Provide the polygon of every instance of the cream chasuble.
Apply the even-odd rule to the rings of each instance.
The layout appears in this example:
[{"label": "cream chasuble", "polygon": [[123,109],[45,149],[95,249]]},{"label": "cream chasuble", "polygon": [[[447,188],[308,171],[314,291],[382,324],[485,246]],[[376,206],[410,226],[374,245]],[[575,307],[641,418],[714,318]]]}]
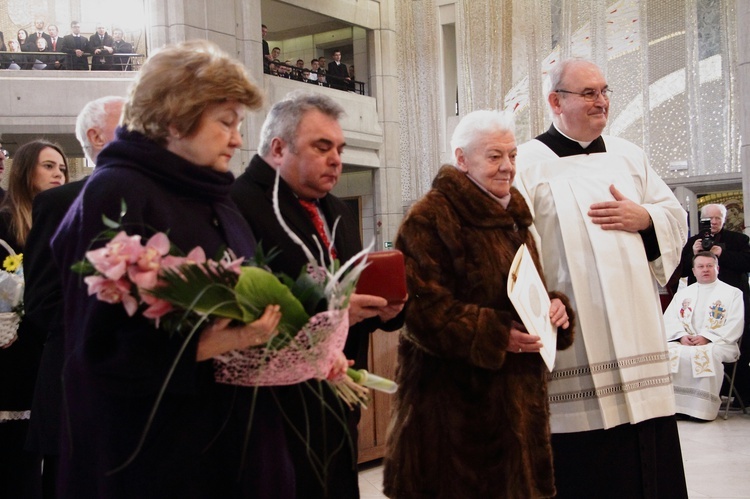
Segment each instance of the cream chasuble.
[{"label": "cream chasuble", "polygon": [[[644,151],[623,139],[603,136],[607,152],[561,158],[539,140],[532,140],[519,147],[515,184],[525,196],[534,216],[534,227],[548,288],[567,293],[578,313],[580,327],[572,348],[559,352],[549,385],[552,433],[565,433],[607,428],[673,414],[675,407],[657,283],[664,285],[678,264],[687,233],[686,215],[669,188],[648,165]],[[591,222],[587,212],[591,204],[614,199],[608,189],[613,184],[627,197],[647,209],[653,222],[661,257],[649,263],[640,234],[621,231],[606,231]]]},{"label": "cream chasuble", "polygon": [[[715,420],[720,406],[720,393],[724,369],[722,362],[734,361],[740,356],[737,342],[742,335],[744,324],[744,305],[742,291],[719,280],[709,284],[694,283],[676,294],[664,314],[664,320],[670,353],[670,358],[677,408],[677,412],[706,420]],[[706,346],[691,346],[679,344],[679,339],[687,335],[702,335],[710,341]]]}]

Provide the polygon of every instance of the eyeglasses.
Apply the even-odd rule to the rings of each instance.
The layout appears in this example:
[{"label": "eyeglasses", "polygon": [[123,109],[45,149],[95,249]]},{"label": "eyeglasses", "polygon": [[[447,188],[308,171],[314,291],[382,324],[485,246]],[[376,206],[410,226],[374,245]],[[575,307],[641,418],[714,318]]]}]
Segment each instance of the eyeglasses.
[{"label": "eyeglasses", "polygon": [[4,149],[1,149],[0,152],[1,153],[5,156],[5,159],[10,159],[10,155],[8,151]]},{"label": "eyeglasses", "polygon": [[588,90],[584,92],[576,92],[560,89],[555,90],[555,92],[562,93],[572,94],[582,96],[586,102],[593,102],[597,100],[600,94],[605,100],[609,100],[613,91],[607,88],[600,91],[596,90]]}]

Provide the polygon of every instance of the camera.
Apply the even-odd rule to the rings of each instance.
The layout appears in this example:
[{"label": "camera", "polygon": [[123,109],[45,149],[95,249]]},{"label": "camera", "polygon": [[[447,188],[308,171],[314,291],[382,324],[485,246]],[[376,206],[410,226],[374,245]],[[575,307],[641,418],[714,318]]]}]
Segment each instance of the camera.
[{"label": "camera", "polygon": [[699,222],[699,232],[701,236],[701,243],[703,251],[708,251],[715,244],[713,236],[711,232],[711,222],[710,218],[701,218]]}]

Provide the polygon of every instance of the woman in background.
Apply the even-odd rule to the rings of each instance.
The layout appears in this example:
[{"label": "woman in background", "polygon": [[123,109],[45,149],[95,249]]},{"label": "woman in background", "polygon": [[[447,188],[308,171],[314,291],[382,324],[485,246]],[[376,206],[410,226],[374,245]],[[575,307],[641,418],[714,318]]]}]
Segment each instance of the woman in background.
[{"label": "woman in background", "polygon": [[[22,51],[28,51],[29,49],[27,46],[28,32],[24,29],[19,29],[17,33],[17,40]],[[35,46],[34,49],[35,51]]]},{"label": "woman in background", "polygon": [[[31,402],[42,346],[37,338],[24,334],[22,321],[16,340],[0,349],[0,497],[41,497],[41,456],[23,451],[30,415]],[[20,147],[15,154],[10,168],[8,190],[0,208],[0,237],[18,254],[22,253],[31,225],[32,199],[40,192],[62,185],[68,181],[67,160],[60,146],[43,140],[35,140]],[[7,250],[0,247],[0,265],[8,254]]]},{"label": "woman in background", "polygon": [[3,69],[19,70],[20,69],[27,69],[27,56],[22,53],[21,47],[18,41],[14,39],[8,41],[8,53],[4,53],[1,57],[0,67]]}]

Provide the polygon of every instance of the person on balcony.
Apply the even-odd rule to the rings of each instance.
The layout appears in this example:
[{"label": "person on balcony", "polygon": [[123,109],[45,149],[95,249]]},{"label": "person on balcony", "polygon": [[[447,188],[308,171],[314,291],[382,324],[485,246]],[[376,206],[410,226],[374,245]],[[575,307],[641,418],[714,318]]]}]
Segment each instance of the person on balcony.
[{"label": "person on balcony", "polygon": [[[133,45],[123,40],[124,33],[122,29],[118,28],[113,28],[113,44],[114,54],[133,54]],[[133,69],[129,63],[130,56],[121,56],[115,55],[113,58],[113,68],[111,69],[122,71],[129,71]]]},{"label": "person on balcony", "polygon": [[108,70],[112,69],[113,59],[110,55],[114,53],[114,39],[106,31],[106,27],[101,23],[97,23],[96,32],[90,37],[89,42],[92,54],[92,59],[91,70]]},{"label": "person on balcony", "polygon": [[71,34],[67,35],[63,38],[63,44],[62,51],[67,54],[66,63],[66,68],[70,70],[88,70],[89,66],[87,54],[91,52],[89,40],[80,34],[80,23],[77,21],[71,21]]}]

